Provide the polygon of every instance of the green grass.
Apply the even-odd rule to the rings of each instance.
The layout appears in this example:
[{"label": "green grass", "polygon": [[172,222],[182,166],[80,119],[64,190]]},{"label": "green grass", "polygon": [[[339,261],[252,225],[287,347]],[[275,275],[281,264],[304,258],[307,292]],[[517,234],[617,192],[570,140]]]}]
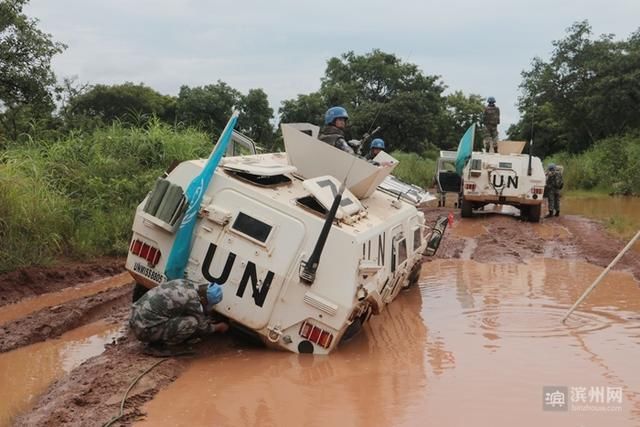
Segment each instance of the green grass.
[{"label": "green grass", "polygon": [[206,134],[190,129],[179,130],[153,120],[143,128],[126,128],[118,124],[96,130],[91,134],[74,133],[56,142],[30,139],[26,144],[12,147],[0,154],[0,271],[7,271],[26,265],[47,263],[55,255],[83,258],[104,255],[122,255],[126,253],[135,209],[150,189],[154,181],[172,162],[208,156],[213,146]]},{"label": "green grass", "polygon": [[37,169],[31,169],[31,174],[23,169],[29,169],[27,164],[11,163],[0,164],[0,272],[7,271],[34,264],[45,264],[64,251],[66,240],[72,231],[73,225],[70,217],[71,205],[69,200],[50,186],[38,173]]},{"label": "green grass", "polygon": [[606,220],[604,224],[608,231],[619,236],[624,239],[630,240],[640,229],[637,221],[635,221],[627,217],[622,216],[620,215],[614,214]]},{"label": "green grass", "polygon": [[612,137],[596,142],[592,148],[583,153],[576,155],[565,153],[559,153],[545,159],[545,164],[554,163],[562,165],[564,169],[563,173],[566,190],[590,190],[609,194],[632,195],[640,195],[640,134],[631,133],[623,136]]},{"label": "green grass", "polygon": [[436,170],[436,161],[432,159],[422,157],[415,153],[407,153],[399,151],[395,151],[390,154],[400,162],[393,171],[393,175],[402,180],[409,183],[414,184],[423,188],[427,188],[431,186]]}]

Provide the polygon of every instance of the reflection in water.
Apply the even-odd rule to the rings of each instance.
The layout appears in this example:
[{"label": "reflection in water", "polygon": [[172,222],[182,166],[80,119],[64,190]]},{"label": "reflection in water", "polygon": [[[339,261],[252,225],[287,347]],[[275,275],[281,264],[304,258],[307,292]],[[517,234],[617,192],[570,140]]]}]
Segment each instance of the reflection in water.
[{"label": "reflection in water", "polygon": [[640,228],[640,198],[636,197],[563,197],[562,202],[562,211],[568,214],[573,214],[600,219],[607,219],[614,215],[624,217],[636,223],[637,228]]},{"label": "reflection in water", "polygon": [[[640,197],[564,197],[562,203],[562,211],[571,214],[575,214],[605,221],[605,222],[610,220],[621,225],[631,238],[640,228]],[[640,252],[640,241],[633,246],[634,251]]]},{"label": "reflection in water", "polygon": [[418,289],[414,288],[404,293],[379,316],[373,318],[363,332],[329,356],[296,355],[259,349],[202,358],[196,361],[180,378],[151,401],[144,410],[149,412],[148,420],[140,425],[167,426],[196,425],[237,426],[271,425],[278,426],[358,426],[397,425],[402,420],[417,420],[422,410],[422,401],[427,381],[424,365],[424,349],[432,346],[434,354],[440,344],[426,342],[426,329],[420,315],[421,298]]},{"label": "reflection in water", "polygon": [[[632,323],[639,326],[640,290],[630,274],[613,271],[565,325],[560,323],[566,311],[603,269],[581,262],[546,259],[536,259],[527,264],[482,264],[472,261],[436,261],[422,279],[423,314],[430,331],[439,330],[448,348],[456,357],[455,369],[444,372],[436,386],[432,384],[424,398],[425,410],[434,425],[468,425],[464,417],[455,415],[456,407],[477,425],[637,425],[640,420],[640,400],[636,394],[640,389],[640,379],[635,368],[640,352]],[[542,410],[542,387],[548,385],[563,385],[569,387],[621,387],[625,396],[620,412],[578,412],[556,413]],[[433,364],[427,374],[438,374],[441,369]]]},{"label": "reflection in water", "polygon": [[5,353],[0,354],[0,415],[0,426],[9,426],[12,418],[28,409],[37,397],[41,393],[55,380],[76,367],[89,358],[99,354],[104,350],[104,344],[112,341],[118,334],[118,327],[99,321],[76,329],[63,335],[58,339],[35,344]]},{"label": "reflection in water", "polygon": [[[426,264],[418,288],[403,294],[360,335],[328,357],[301,356],[256,349],[219,351],[217,355],[202,356],[177,380],[143,408],[150,415],[141,425],[165,426],[196,425],[235,426],[299,426],[303,425],[388,426],[432,425],[437,426],[548,426],[599,425],[634,426],[640,423],[640,377],[637,373],[640,296],[637,282],[627,273],[612,272],[567,324],[560,323],[565,312],[602,269],[582,262],[538,258],[527,264],[486,264],[460,260],[436,261]],[[543,385],[575,387],[620,387],[625,393],[621,412],[543,412]]]},{"label": "reflection in water", "polygon": [[0,324],[23,317],[31,313],[44,308],[62,304],[69,301],[95,294],[102,291],[123,286],[133,282],[129,273],[122,273],[115,276],[99,280],[89,284],[82,284],[56,292],[48,293],[33,297],[24,299],[17,303],[0,307]]}]

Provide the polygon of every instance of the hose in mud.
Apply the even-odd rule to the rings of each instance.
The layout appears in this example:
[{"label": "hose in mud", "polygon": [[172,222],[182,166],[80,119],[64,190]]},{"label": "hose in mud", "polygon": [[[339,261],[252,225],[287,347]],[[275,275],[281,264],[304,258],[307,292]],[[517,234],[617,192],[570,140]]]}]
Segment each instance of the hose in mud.
[{"label": "hose in mud", "polygon": [[114,423],[124,416],[124,405],[127,397],[132,388],[134,387],[141,378],[157,366],[168,359],[164,358],[159,360],[137,376],[127,389],[121,401],[120,407],[120,411],[119,415],[113,418],[109,421],[102,426],[104,427],[110,427]]}]

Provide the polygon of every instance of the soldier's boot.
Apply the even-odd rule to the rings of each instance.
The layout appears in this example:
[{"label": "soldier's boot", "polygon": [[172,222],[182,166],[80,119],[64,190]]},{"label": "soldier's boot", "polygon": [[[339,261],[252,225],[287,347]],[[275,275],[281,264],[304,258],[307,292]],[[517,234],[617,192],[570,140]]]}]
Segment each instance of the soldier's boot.
[{"label": "soldier's boot", "polygon": [[555,214],[556,217],[559,216],[559,212],[561,211],[557,210],[556,209]]},{"label": "soldier's boot", "polygon": [[549,211],[549,212],[545,217],[545,218],[549,218],[553,216],[554,216],[554,212],[553,211]]}]

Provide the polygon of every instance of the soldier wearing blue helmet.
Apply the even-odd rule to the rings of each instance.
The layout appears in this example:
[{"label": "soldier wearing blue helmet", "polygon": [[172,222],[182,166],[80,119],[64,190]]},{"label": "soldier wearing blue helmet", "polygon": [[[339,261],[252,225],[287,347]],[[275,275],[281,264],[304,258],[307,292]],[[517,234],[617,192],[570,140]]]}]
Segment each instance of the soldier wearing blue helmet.
[{"label": "soldier wearing blue helmet", "polygon": [[335,106],[328,109],[325,114],[324,122],[325,126],[320,133],[318,138],[322,141],[348,153],[354,154],[354,150],[347,143],[344,132],[349,117],[346,109],[340,106]]},{"label": "soldier wearing blue helmet", "polygon": [[496,101],[494,97],[490,96],[487,100],[487,105],[484,110],[482,117],[482,123],[484,127],[484,150],[487,152],[497,152],[498,131],[497,127],[500,122],[500,109],[495,105]]},{"label": "soldier wearing blue helmet", "polygon": [[385,143],[383,139],[381,138],[376,138],[374,139],[373,139],[370,145],[370,149],[369,153],[365,156],[366,160],[372,161],[380,152],[385,150]]},{"label": "soldier wearing blue helmet", "polygon": [[136,337],[147,345],[145,352],[152,355],[163,355],[170,350],[166,346],[175,346],[193,338],[218,332],[225,332],[229,329],[227,323],[212,323],[208,315],[215,304],[219,303],[222,299],[222,287],[215,283],[199,285],[184,279],[178,279],[165,282],[147,292],[133,304],[129,325]]}]

